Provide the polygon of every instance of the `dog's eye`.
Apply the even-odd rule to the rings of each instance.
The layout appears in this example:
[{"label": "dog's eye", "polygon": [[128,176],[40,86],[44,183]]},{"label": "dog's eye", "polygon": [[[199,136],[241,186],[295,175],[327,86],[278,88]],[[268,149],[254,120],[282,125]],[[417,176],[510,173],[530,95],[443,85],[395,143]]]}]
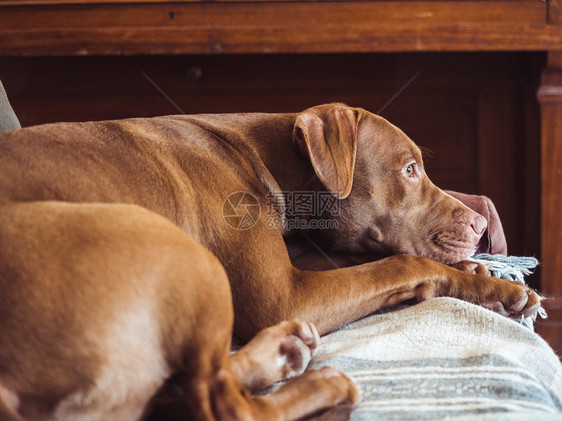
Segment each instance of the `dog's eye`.
[{"label": "dog's eye", "polygon": [[416,164],[409,164],[404,170],[405,173],[407,177],[412,177],[414,174],[414,165]]}]

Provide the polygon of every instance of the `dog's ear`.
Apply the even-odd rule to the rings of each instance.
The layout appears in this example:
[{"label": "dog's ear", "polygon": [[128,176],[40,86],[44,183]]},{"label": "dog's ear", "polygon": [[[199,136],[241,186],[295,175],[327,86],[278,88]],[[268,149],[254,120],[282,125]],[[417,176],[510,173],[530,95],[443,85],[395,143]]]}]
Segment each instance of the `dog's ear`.
[{"label": "dog's ear", "polygon": [[316,174],[327,190],[339,199],[349,196],[352,186],[357,146],[357,136],[359,117],[358,111],[343,105],[334,105],[327,107],[317,107],[309,109],[298,115],[294,126],[293,137],[303,155],[308,156],[311,162]]}]

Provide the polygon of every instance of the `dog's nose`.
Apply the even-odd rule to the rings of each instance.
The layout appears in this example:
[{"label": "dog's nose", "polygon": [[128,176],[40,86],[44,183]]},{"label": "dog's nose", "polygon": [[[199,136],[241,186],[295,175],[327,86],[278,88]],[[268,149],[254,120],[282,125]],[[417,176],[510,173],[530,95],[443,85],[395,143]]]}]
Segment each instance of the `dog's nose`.
[{"label": "dog's nose", "polygon": [[483,234],[487,227],[487,219],[482,216],[478,214],[477,214],[471,223],[471,226],[476,235],[480,237]]}]

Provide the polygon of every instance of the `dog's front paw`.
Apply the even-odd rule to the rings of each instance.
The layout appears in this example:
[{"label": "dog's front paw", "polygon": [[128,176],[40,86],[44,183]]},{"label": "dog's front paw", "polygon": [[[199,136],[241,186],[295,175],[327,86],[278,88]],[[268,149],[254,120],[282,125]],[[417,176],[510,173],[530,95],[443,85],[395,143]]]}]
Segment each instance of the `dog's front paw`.
[{"label": "dog's front paw", "polygon": [[537,293],[523,284],[519,282],[486,276],[465,274],[463,276],[464,280],[456,284],[455,290],[457,295],[453,295],[465,300],[482,306],[500,314],[515,319],[533,316],[539,311],[541,299]]},{"label": "dog's front paw", "polygon": [[524,285],[518,282],[504,281],[504,285],[499,288],[498,297],[493,297],[482,304],[486,308],[505,316],[516,319],[523,317],[527,318],[536,315],[541,305],[541,299],[539,295],[531,289]]}]

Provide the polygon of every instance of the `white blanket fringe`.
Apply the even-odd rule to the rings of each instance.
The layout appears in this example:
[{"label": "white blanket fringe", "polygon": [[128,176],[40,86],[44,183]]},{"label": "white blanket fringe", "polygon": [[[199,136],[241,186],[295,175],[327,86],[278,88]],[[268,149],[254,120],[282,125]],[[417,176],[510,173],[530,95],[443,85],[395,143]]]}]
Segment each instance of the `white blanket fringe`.
[{"label": "white blanket fringe", "polygon": [[[540,262],[535,257],[508,256],[497,254],[477,254],[465,259],[467,260],[483,264],[487,266],[492,276],[516,282],[520,282],[526,285],[524,276],[531,274]],[[521,318],[520,322],[525,326],[532,330],[536,319],[537,315],[526,318]],[[543,319],[547,318],[547,314],[544,308],[540,307],[537,314]]]}]

